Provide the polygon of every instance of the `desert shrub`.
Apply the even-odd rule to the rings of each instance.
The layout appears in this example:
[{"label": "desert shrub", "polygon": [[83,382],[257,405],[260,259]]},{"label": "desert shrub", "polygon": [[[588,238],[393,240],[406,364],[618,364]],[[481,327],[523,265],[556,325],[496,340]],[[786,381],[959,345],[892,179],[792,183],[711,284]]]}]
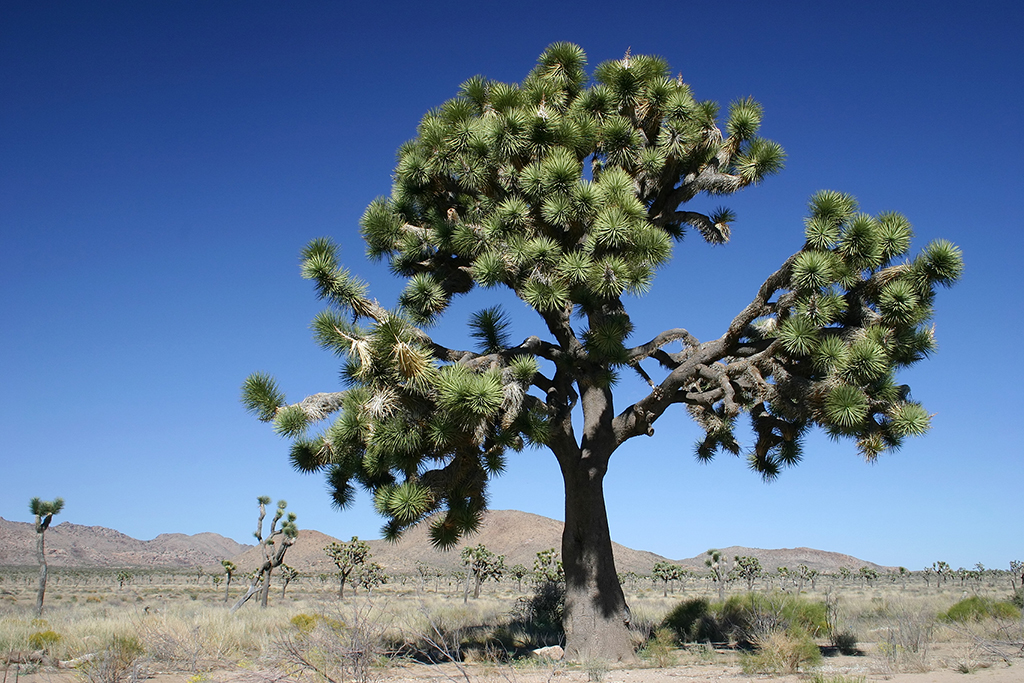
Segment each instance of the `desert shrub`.
[{"label": "desert shrub", "polygon": [[739,615],[734,619],[737,626],[744,628],[752,635],[779,630],[785,630],[796,627],[804,631],[813,638],[828,632],[829,627],[825,602],[814,601],[788,594],[779,593],[764,595],[751,593],[745,596],[736,596],[732,599],[736,604],[732,611]]},{"label": "desert shrub", "polygon": [[935,621],[933,615],[922,610],[914,610],[900,603],[888,607],[883,623],[878,650],[885,668],[891,672],[919,671],[928,671],[928,657],[935,626]]},{"label": "desert shrub", "polygon": [[138,680],[137,670],[138,662],[144,651],[142,644],[136,636],[131,634],[115,634],[98,657],[86,663],[83,667],[83,672],[90,683],[118,683],[130,675],[132,680]]},{"label": "desert shrub", "polygon": [[373,603],[352,605],[342,619],[341,613],[329,614],[323,613],[295,615],[289,622],[298,629],[298,634],[284,633],[279,636],[277,646],[282,656],[292,666],[325,681],[353,681],[360,683],[380,679],[388,660],[384,634],[390,626],[390,617]]},{"label": "desert shrub", "polygon": [[857,648],[858,643],[856,635],[849,631],[834,631],[830,638],[831,645],[843,655],[857,655],[863,653]]},{"label": "desert shrub", "polygon": [[1024,609],[1024,588],[1016,588],[1014,593],[1010,600],[1012,604],[1021,609]]},{"label": "desert shrub", "polygon": [[674,631],[681,642],[721,642],[732,641],[743,647],[756,647],[755,639],[766,634],[797,628],[814,638],[828,631],[825,604],[783,594],[763,595],[751,593],[746,595],[732,596],[723,603],[711,604],[701,598],[688,599],[676,606],[665,618],[662,625]]},{"label": "desert shrub", "polygon": [[51,630],[32,632],[28,637],[28,645],[33,650],[40,650],[49,653],[53,646],[60,642],[62,639],[61,635]]},{"label": "desert shrub", "polygon": [[515,648],[544,646],[561,643],[565,638],[562,624],[565,602],[565,588],[563,584],[549,581],[538,584],[532,595],[519,598],[509,617],[508,623],[499,630],[498,637],[505,645],[512,644]]},{"label": "desert shrub", "polygon": [[300,633],[308,633],[315,628],[317,621],[317,616],[304,613],[300,613],[290,619],[290,623],[297,628]]},{"label": "desert shrub", "polygon": [[710,603],[705,598],[693,598],[684,601],[671,610],[662,622],[662,626],[674,632],[680,642],[722,642],[726,636],[716,616],[711,609]]},{"label": "desert shrub", "polygon": [[322,625],[329,629],[340,633],[345,627],[345,623],[341,620],[322,614],[315,614],[301,613],[294,616],[290,619],[290,623],[298,630],[300,634],[307,634],[314,630],[318,625]]},{"label": "desert shrub", "polygon": [[642,661],[649,662],[659,668],[663,668],[674,665],[677,661],[675,631],[664,627],[656,630],[640,650],[638,654]]},{"label": "desert shrub", "polygon": [[836,673],[830,674],[818,671],[811,674],[810,683],[866,683],[866,678],[863,676],[852,676]]},{"label": "desert shrub", "polygon": [[978,596],[972,596],[956,603],[946,611],[938,615],[938,620],[946,622],[979,622],[990,618],[1013,619],[1020,617],[1020,611],[1011,601],[998,601]]},{"label": "desert shrub", "polygon": [[799,627],[793,626],[786,630],[775,630],[755,636],[753,640],[754,652],[741,654],[741,665],[745,673],[752,674],[787,674],[796,673],[820,662],[822,654],[810,635]]}]

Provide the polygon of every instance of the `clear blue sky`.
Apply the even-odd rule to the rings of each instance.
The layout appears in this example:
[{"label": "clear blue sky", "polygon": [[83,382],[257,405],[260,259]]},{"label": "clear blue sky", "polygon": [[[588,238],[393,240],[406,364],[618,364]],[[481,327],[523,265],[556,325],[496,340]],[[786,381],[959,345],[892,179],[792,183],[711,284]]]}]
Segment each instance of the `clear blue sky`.
[{"label": "clear blue sky", "polygon": [[[245,413],[238,400],[241,381],[256,369],[274,373],[292,400],[337,386],[337,361],[314,345],[307,325],[320,306],[298,271],[298,252],[310,238],[329,235],[344,245],[344,259],[389,306],[400,287],[381,264],[366,263],[356,223],[367,203],[389,190],[394,154],[426,110],[454,95],[460,82],[477,73],[508,82],[522,79],[546,44],[563,39],[581,44],[593,65],[626,52],[660,54],[692,85],[698,98],[727,102],[752,94],[767,110],[762,132],[786,147],[785,172],[724,202],[739,214],[729,246],[711,249],[694,238],[683,243],[647,298],[636,303],[639,339],[665,327],[685,326],[702,339],[717,336],[767,275],[801,245],[806,198],[823,187],[852,192],[867,212],[902,211],[916,226],[916,247],[941,236],[963,247],[967,269],[960,285],[940,293],[936,313],[939,353],[904,376],[935,417],[932,432],[870,466],[850,446],[813,437],[804,463],[767,485],[731,456],[701,466],[691,454],[696,433],[683,412],[665,415],[652,439],[633,440],[614,456],[606,487],[613,537],[621,543],[678,559],[732,544],[769,548],[809,546],[917,570],[939,559],[956,566],[1002,567],[1024,555],[1021,526],[1022,440],[1021,299],[1024,72],[1024,10],[1018,2],[451,3],[235,2],[58,2],[5,0],[0,15],[0,517],[29,522],[29,497],[66,498],[61,520],[112,527],[144,540],[164,532],[215,531],[246,542],[254,528],[256,495],[287,499],[303,526],[341,537],[375,538],[380,525],[365,497],[341,514],[331,509],[321,479],[294,473],[286,463],[287,443]],[[493,489],[492,507],[562,517],[561,483],[552,455],[538,450],[517,457]],[[466,311],[482,301],[456,308],[439,334],[458,346]]]}]

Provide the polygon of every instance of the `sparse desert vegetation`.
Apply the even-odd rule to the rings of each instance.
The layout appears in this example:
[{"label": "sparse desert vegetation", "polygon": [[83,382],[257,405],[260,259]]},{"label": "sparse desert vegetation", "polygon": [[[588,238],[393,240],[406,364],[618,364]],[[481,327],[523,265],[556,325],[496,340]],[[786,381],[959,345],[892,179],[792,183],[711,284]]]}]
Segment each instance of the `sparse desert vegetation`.
[{"label": "sparse desert vegetation", "polygon": [[[559,584],[507,574],[482,584],[479,598],[472,598],[473,575],[457,571],[396,575],[367,592],[357,580],[340,600],[336,576],[303,574],[291,578],[285,593],[282,576],[275,579],[267,609],[252,603],[232,614],[220,570],[52,569],[45,617],[35,616],[35,569],[4,568],[0,585],[0,651],[7,680],[117,682],[150,679],[179,682],[236,681],[509,680],[669,680],[791,675],[824,683],[853,683],[927,671],[939,677],[983,672],[986,681],[1017,681],[1024,669],[1021,611],[1014,602],[1008,572],[985,571],[977,580],[951,572],[940,580],[916,571],[866,578],[854,572],[822,573],[801,584],[793,572],[760,573],[747,591],[749,578],[736,573],[725,583],[726,601],[720,602],[714,573],[683,572],[666,585],[663,572],[622,577],[631,610],[631,631],[638,654],[635,662],[561,661],[559,650],[541,650],[565,642],[558,626]],[[240,581],[229,597],[234,600],[245,588]]]}]

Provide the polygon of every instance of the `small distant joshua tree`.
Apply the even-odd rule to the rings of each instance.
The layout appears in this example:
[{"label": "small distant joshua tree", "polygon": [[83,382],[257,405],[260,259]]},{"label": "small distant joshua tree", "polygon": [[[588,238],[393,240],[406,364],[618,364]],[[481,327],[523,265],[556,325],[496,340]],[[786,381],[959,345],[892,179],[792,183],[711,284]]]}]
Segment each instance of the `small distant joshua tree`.
[{"label": "small distant joshua tree", "polygon": [[736,577],[745,581],[747,585],[747,590],[752,591],[755,580],[763,575],[763,570],[758,558],[751,556],[734,556],[734,560],[735,564],[733,570]]},{"label": "small distant joshua tree", "polygon": [[565,580],[563,561],[558,558],[558,551],[553,548],[536,552],[533,568],[534,577],[537,583],[559,583]]},{"label": "small distant joshua tree", "polygon": [[39,581],[36,605],[36,616],[42,616],[48,569],[45,556],[45,533],[51,523],[52,517],[60,512],[64,506],[64,500],[58,497],[52,501],[43,501],[37,497],[30,499],[30,511],[35,517],[35,528],[37,535],[37,556],[40,567]]},{"label": "small distant joshua tree", "polygon": [[[298,528],[295,521],[297,516],[293,513],[284,514],[288,503],[283,500],[278,502],[275,515],[272,519],[268,535],[263,537],[263,523],[266,513],[266,507],[270,502],[270,496],[261,496],[257,499],[259,506],[259,514],[257,528],[254,535],[263,554],[264,560],[262,564],[253,574],[250,586],[246,593],[236,602],[231,611],[235,611],[259,591],[262,608],[267,606],[272,572],[274,568],[281,566],[288,548],[295,543],[298,533]],[[279,521],[282,526],[276,528]]]},{"label": "small distant joshua tree", "polygon": [[522,580],[529,574],[529,570],[522,564],[516,564],[512,565],[507,572],[517,583],[517,591],[522,592]]},{"label": "small distant joshua tree", "polygon": [[229,560],[222,560],[221,563],[224,569],[225,579],[225,593],[224,602],[227,602],[229,595],[229,591],[232,578],[237,568],[235,564]]},{"label": "small distant joshua tree", "polygon": [[479,598],[481,584],[489,580],[500,580],[504,573],[505,569],[504,563],[505,555],[498,555],[489,550],[485,545],[480,544],[472,547],[468,546],[463,549],[461,553],[462,564],[469,570],[469,574],[474,580],[473,599]]},{"label": "small distant joshua tree", "polygon": [[1018,587],[1018,579],[1021,587],[1024,588],[1024,561],[1018,560],[1010,560],[1010,575],[1012,588],[1016,591]]},{"label": "small distant joshua tree", "polygon": [[710,569],[712,579],[715,583],[718,589],[719,601],[724,602],[725,598],[725,584],[728,573],[728,569],[722,559],[722,555],[720,551],[716,549],[709,549],[706,554],[705,565]]},{"label": "small distant joshua tree", "polygon": [[670,586],[674,587],[673,582],[678,581],[682,576],[682,569],[679,565],[666,561],[658,561],[653,565],[652,572],[652,578],[663,582],[663,596],[667,597]]},{"label": "small distant joshua tree", "polygon": [[370,558],[370,549],[368,544],[364,541],[359,540],[357,536],[353,536],[349,542],[345,543],[333,542],[323,549],[338,568],[339,586],[339,598],[344,598],[344,588],[346,583],[355,571],[361,567]]},{"label": "small distant joshua tree", "polygon": [[376,562],[366,562],[361,566],[356,583],[370,593],[376,588],[387,583],[389,578],[383,566]]},{"label": "small distant joshua tree", "polygon": [[805,583],[809,583],[812,591],[815,590],[816,579],[819,573],[818,570],[813,569],[804,564],[800,564],[797,569],[797,575],[799,579],[799,587],[798,592],[802,592]]},{"label": "small distant joshua tree", "polygon": [[295,579],[299,576],[299,572],[295,569],[284,563],[281,567],[281,573],[282,587],[281,598],[284,599],[287,587],[291,581]]}]

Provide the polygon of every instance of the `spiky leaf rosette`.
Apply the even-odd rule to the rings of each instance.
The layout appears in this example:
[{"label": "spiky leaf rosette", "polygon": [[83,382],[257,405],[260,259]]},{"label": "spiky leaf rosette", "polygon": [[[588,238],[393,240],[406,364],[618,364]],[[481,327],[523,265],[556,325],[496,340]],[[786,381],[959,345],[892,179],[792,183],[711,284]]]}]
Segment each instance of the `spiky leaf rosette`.
[{"label": "spiky leaf rosette", "polygon": [[[895,373],[928,355],[934,348],[931,305],[937,285],[948,286],[958,278],[963,268],[959,249],[942,240],[926,247],[920,256],[906,261],[912,233],[908,220],[890,212],[873,217],[857,212],[857,203],[851,196],[825,190],[811,198],[806,224],[806,245],[774,276],[774,301],[763,307],[767,315],[746,331],[748,349],[772,345],[774,354],[760,362],[742,361],[757,368],[756,386],[749,377],[739,383],[754,389],[746,395],[744,408],[750,411],[757,440],[749,458],[752,467],[770,479],[799,452],[799,439],[810,425],[819,425],[834,438],[852,438],[868,460],[900,447],[905,437],[924,434],[931,419],[921,406],[909,399],[909,387],[895,384]],[[703,457],[713,453],[718,427],[710,427],[697,453]]]}]

